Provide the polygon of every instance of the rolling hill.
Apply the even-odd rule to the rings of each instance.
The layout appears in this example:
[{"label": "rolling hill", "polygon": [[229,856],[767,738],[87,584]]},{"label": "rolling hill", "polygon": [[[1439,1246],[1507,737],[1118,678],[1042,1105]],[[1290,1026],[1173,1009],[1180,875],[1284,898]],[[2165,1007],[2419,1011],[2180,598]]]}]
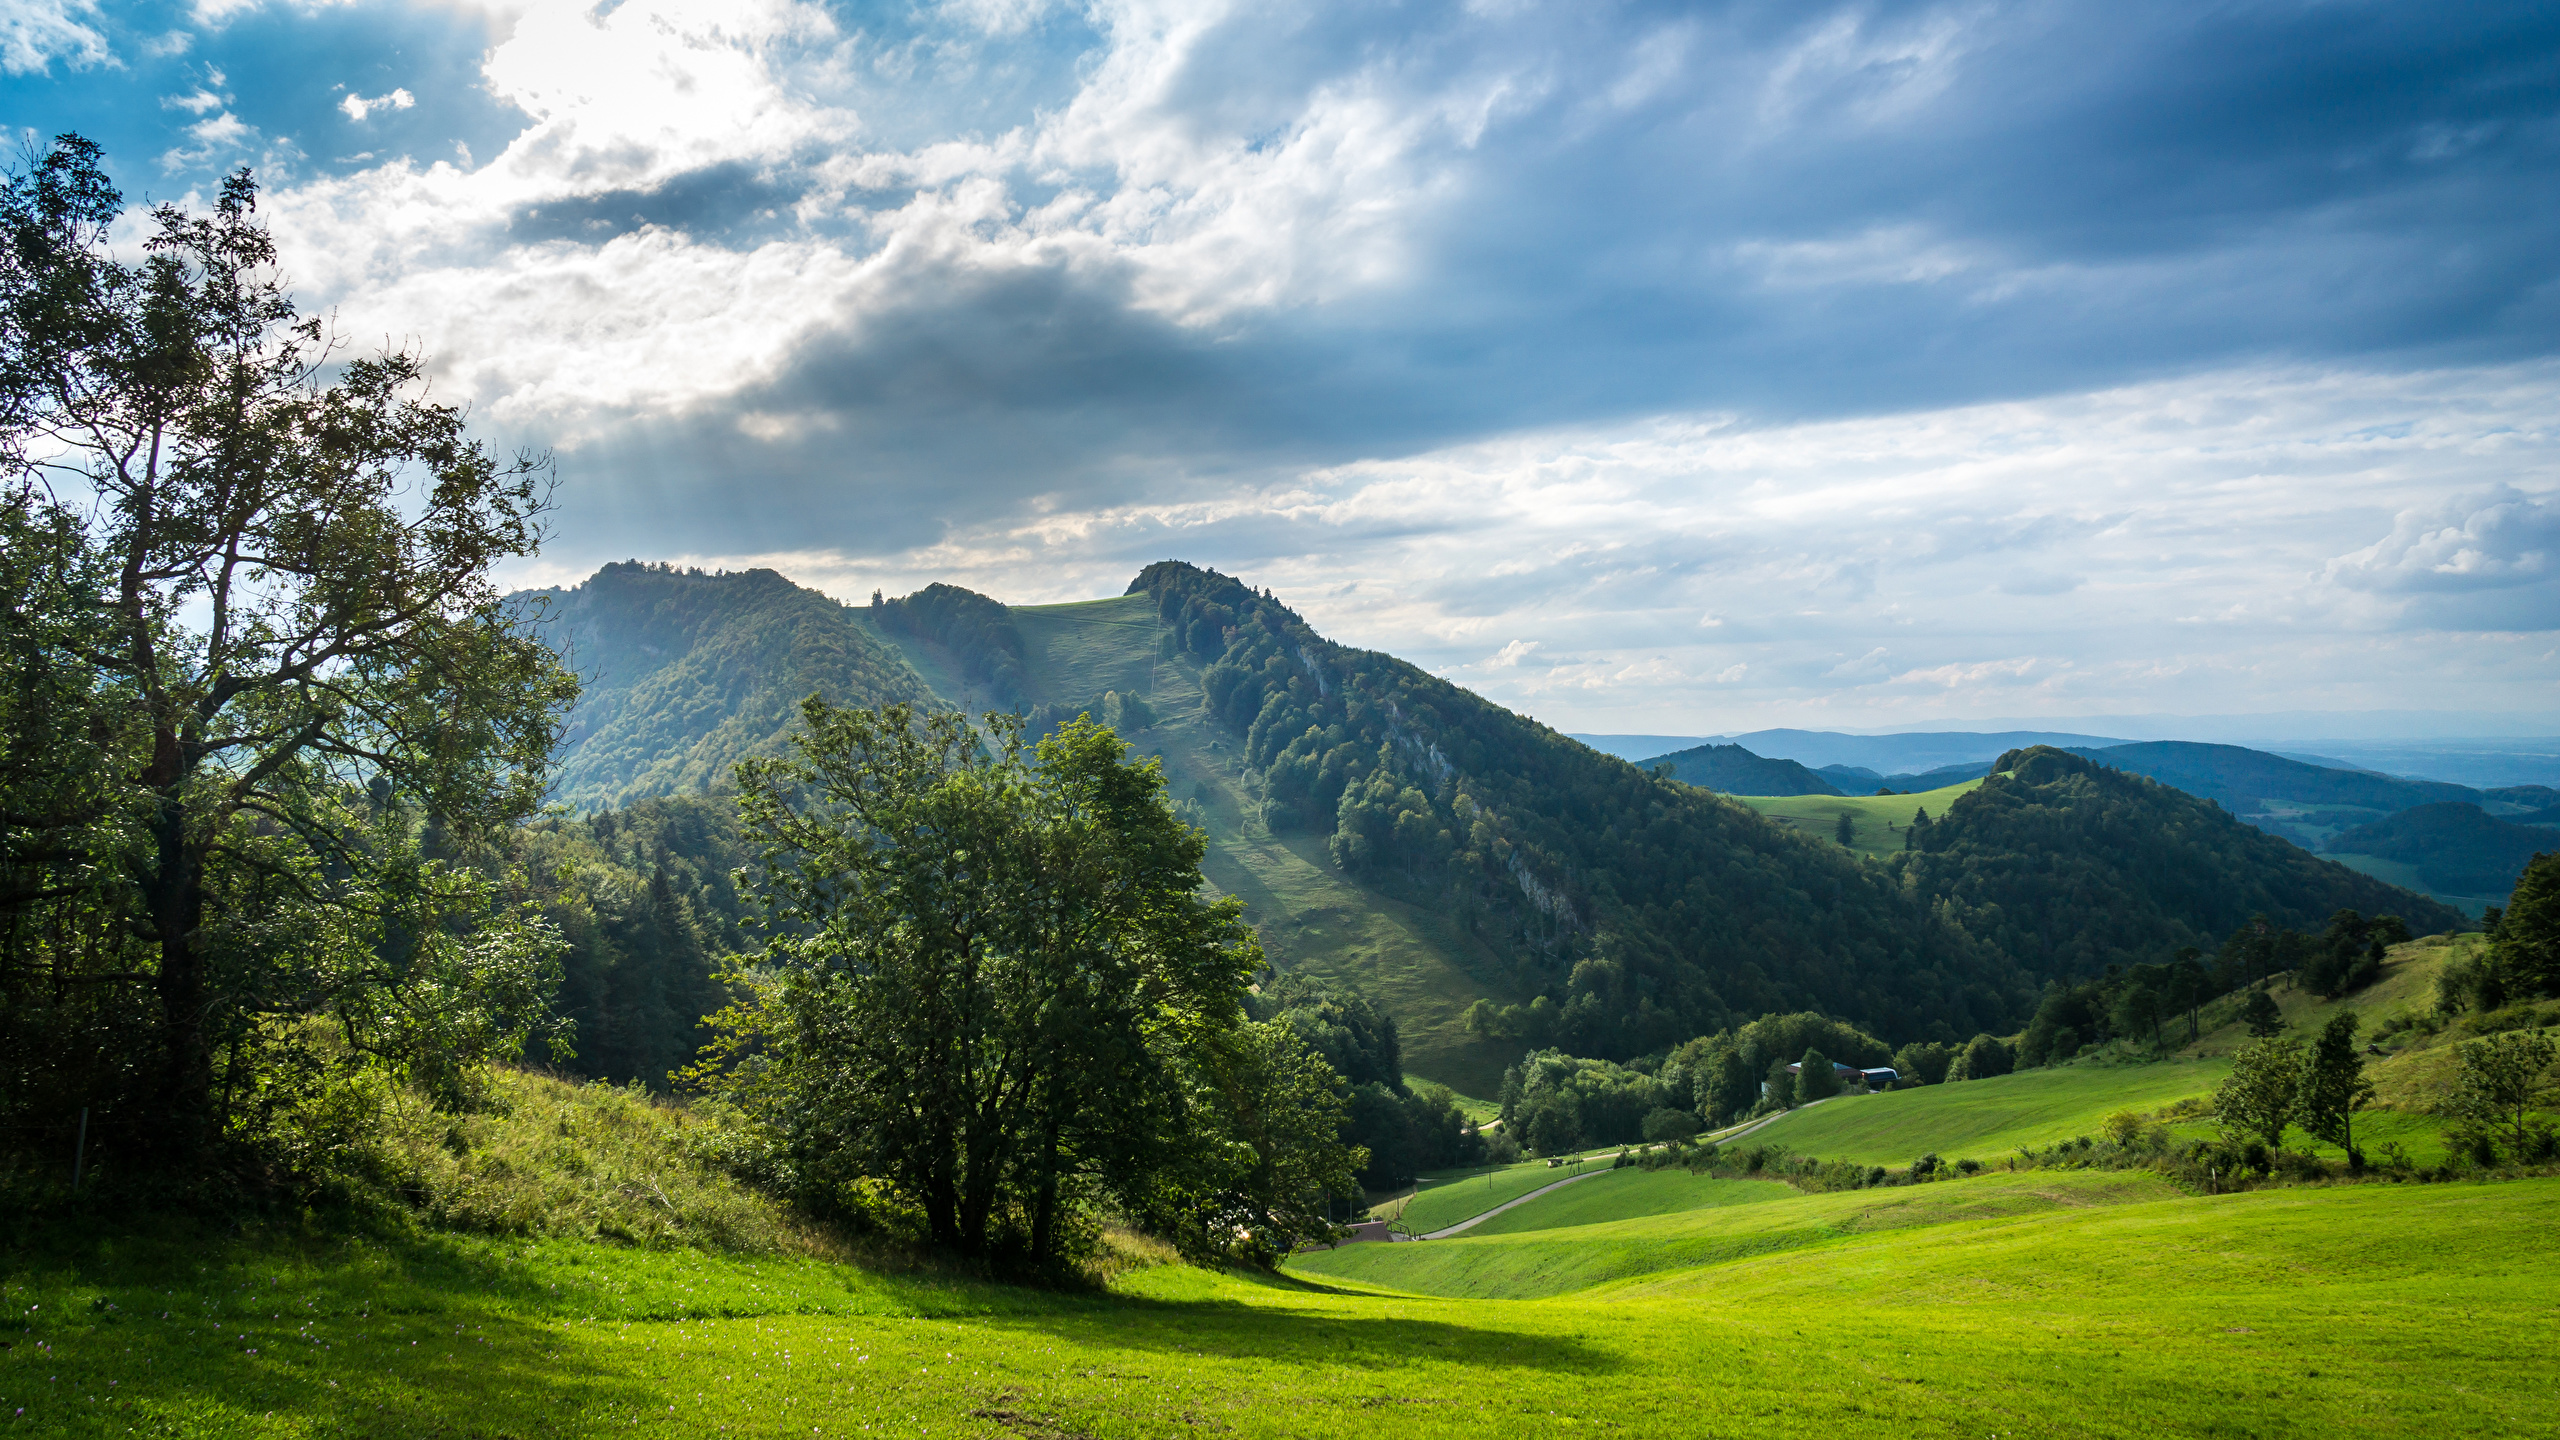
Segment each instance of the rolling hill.
[{"label": "rolling hill", "polygon": [[2410,866],[2431,892],[2469,897],[2501,897],[2511,890],[2521,869],[2536,854],[2560,849],[2560,830],[2547,825],[2518,823],[2487,814],[2476,804],[2453,802],[2421,805],[2336,833],[2323,848],[2340,856],[2366,856]]},{"label": "rolling hill", "polygon": [[1837,795],[1842,792],[1828,780],[1794,761],[1761,757],[1738,745],[1709,744],[1663,755],[1644,762],[1645,769],[1658,771],[1667,766],[1672,778],[1700,788],[1737,796]]}]

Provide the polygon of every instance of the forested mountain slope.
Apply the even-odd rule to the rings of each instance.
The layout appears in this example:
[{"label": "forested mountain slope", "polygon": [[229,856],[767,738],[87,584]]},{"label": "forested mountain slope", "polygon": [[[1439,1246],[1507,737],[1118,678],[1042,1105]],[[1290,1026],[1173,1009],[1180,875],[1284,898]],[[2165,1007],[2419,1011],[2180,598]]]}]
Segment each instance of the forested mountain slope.
[{"label": "forested mountain slope", "polygon": [[2383,819],[2341,831],[2326,846],[2333,853],[2367,855],[2412,866],[2433,891],[2454,895],[2496,897],[2511,890],[2525,864],[2537,853],[2560,850],[2560,830],[2544,824],[2517,823],[2486,814],[2477,804],[2439,803],[2413,807]]},{"label": "forested mountain slope", "polygon": [[2110,964],[2157,963],[2182,946],[2209,950],[2254,915],[2294,929],[2317,930],[2336,909],[2398,914],[2419,935],[2458,928],[2463,917],[2442,904],[2314,856],[2178,789],[2059,749],[2036,747],[2001,757],[1994,773],[1924,829],[1916,826],[1911,850],[1891,863],[1913,894],[1927,898],[1944,918],[2040,977],[2086,976]]},{"label": "forested mountain slope", "polygon": [[555,753],[554,798],[579,809],[701,790],[725,778],[738,759],[775,752],[796,720],[796,704],[813,691],[845,704],[933,700],[933,691],[900,654],[853,610],[768,570],[719,574],[625,562],[606,566],[577,587],[520,593],[511,598],[580,676],[585,689]]},{"label": "forested mountain slope", "polygon": [[[1164,764],[1173,795],[1210,835],[1209,880],[1242,899],[1277,965],[1355,984],[1400,1021],[1408,1069],[1481,1097],[1531,1044],[1613,1059],[1641,1054],[1772,1011],[1822,1010],[1900,1040],[2014,1026],[2045,979],[2127,958],[2156,962],[2179,943],[2210,945],[2252,912],[2315,927],[2337,905],[2402,913],[2416,929],[2439,928],[2423,900],[2313,859],[2176,792],[2045,751],[2100,778],[2059,789],[2006,777],[2014,799],[1942,817],[1933,850],[1894,869],[1584,746],[1387,655],[1334,646],[1273,598],[1217,573],[1171,562],[1149,567],[1121,598],[1068,605],[1011,606],[947,585],[851,608],[761,571],[726,576],[622,565],[548,598],[548,624],[591,683],[560,756],[561,797],[583,809],[705,789],[740,759],[782,745],[801,696],[1015,709],[1041,728],[1088,709]],[[734,899],[705,886],[717,837],[634,847],[586,823],[562,856],[612,855],[597,919],[581,934],[582,1011],[614,1032],[612,1070],[643,1076],[682,1040],[671,1020],[695,995],[678,971],[640,953],[662,934],[693,948],[724,943]],[[2109,784],[2146,786],[2142,805],[2117,804]]]}]

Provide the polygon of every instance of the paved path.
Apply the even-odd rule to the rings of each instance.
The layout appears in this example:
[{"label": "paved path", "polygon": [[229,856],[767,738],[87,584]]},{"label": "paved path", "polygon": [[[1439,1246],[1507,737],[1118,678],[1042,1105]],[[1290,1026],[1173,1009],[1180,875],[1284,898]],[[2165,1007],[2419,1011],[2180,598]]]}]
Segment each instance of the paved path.
[{"label": "paved path", "polygon": [[[1455,1235],[1520,1205],[1541,1197],[1572,1183],[1610,1172],[1606,1170],[1593,1170],[1570,1176],[1534,1190],[1453,1225],[1415,1237],[1424,1240],[1434,1240]],[[1783,1110],[1761,1118],[1702,1138],[1722,1144],[1744,1137],[1796,1111]],[[1826,1101],[1816,1100],[1794,1108],[1800,1110]],[[1639,1146],[1634,1148],[1639,1155],[1653,1146]]]},{"label": "paved path", "polygon": [[1551,1183],[1448,1227],[1421,1235],[1418,1239],[1433,1240],[1455,1235],[1508,1210],[1550,1193],[1567,1185],[1602,1174],[1611,1173],[1607,1168],[1582,1172]]}]

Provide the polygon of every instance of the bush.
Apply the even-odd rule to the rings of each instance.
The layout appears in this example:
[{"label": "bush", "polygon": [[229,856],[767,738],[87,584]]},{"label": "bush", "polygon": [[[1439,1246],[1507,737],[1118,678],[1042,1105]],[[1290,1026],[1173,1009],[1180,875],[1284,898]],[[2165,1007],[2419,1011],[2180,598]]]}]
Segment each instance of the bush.
[{"label": "bush", "polygon": [[1642,1123],[1642,1138],[1649,1142],[1685,1140],[1697,1134],[1702,1126],[1696,1114],[1688,1111],[1664,1107],[1648,1112]]}]

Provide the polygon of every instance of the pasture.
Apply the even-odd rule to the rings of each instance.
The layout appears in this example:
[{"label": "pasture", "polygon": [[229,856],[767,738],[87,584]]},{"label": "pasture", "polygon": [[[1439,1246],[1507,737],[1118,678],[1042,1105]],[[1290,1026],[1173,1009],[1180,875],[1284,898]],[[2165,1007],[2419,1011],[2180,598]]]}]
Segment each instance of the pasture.
[{"label": "pasture", "polygon": [[1904,850],[1907,828],[1916,810],[1926,809],[1933,818],[1941,816],[1956,798],[1980,786],[1979,778],[1928,792],[1887,797],[1807,795],[1772,797],[1748,796],[1729,797],[1777,821],[1824,840],[1835,840],[1839,816],[1847,814],[1854,825],[1851,849],[1870,858],[1881,858]]}]

